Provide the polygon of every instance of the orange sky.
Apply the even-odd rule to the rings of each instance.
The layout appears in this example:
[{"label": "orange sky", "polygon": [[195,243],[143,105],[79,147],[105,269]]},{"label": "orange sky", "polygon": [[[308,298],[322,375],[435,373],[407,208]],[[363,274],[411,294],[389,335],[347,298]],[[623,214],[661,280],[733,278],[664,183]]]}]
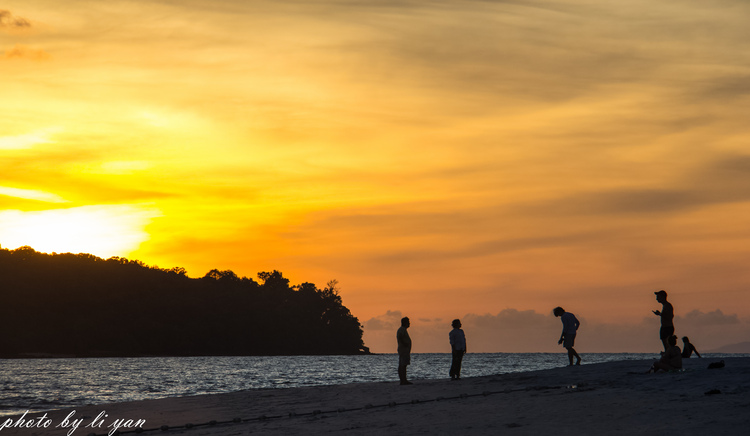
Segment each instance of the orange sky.
[{"label": "orange sky", "polygon": [[555,351],[560,324],[550,310],[560,304],[583,320],[578,351],[659,351],[654,290],[667,289],[677,311],[677,335],[689,334],[700,351],[750,339],[750,158],[747,116],[750,111],[749,5],[745,0],[648,2],[554,1],[449,1],[439,2],[170,0],[90,1],[10,0],[0,5],[0,227],[0,245],[6,249],[26,245],[48,252],[89,252],[103,257],[123,256],[166,268],[182,266],[195,278],[216,267],[254,278],[257,271],[281,270],[293,283],[339,281],[344,302],[365,326],[365,341],[375,352],[393,352],[398,317],[411,316],[415,351],[446,351],[450,319],[461,317],[473,351]]}]

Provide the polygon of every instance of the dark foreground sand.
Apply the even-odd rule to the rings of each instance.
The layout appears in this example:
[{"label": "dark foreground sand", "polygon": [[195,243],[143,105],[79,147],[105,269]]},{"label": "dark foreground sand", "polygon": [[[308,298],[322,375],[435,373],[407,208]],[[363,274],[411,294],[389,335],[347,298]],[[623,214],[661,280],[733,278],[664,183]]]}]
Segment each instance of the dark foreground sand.
[{"label": "dark foreground sand", "polygon": [[[408,435],[417,434],[442,435],[619,435],[750,435],[750,358],[725,358],[726,367],[708,370],[707,365],[717,359],[691,359],[685,361],[686,372],[646,374],[650,361],[626,361],[466,379],[456,383],[449,380],[416,381],[412,386],[401,386],[396,383],[378,383],[287,389],[245,391],[234,393],[163,399],[77,408],[71,419],[83,419],[74,435],[107,434],[115,420],[146,420],[143,435],[179,435],[184,436],[261,434],[265,435],[328,434]],[[67,435],[70,428],[56,428],[74,409],[47,412],[49,428],[3,428],[0,436]],[[100,413],[107,413],[100,428],[86,428]],[[42,416],[38,412],[25,418]],[[216,420],[215,425],[202,425]]]}]

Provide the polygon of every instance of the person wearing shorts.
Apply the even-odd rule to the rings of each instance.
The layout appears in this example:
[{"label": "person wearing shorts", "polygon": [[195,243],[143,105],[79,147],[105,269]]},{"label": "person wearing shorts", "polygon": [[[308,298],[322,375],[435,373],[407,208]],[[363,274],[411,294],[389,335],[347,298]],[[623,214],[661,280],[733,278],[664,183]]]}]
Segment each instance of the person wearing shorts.
[{"label": "person wearing shorts", "polygon": [[675,328],[673,323],[674,311],[672,304],[667,301],[667,293],[663,290],[655,292],[657,302],[662,303],[662,311],[656,310],[652,312],[656,315],[660,316],[661,322],[660,333],[659,335],[666,353],[670,348],[669,339],[675,332]]},{"label": "person wearing shorts", "polygon": [[560,317],[563,325],[563,329],[558,344],[562,344],[568,351],[569,365],[572,366],[574,356],[577,360],[575,365],[580,365],[581,358],[573,347],[574,347],[576,334],[580,324],[574,314],[567,312],[561,307],[557,307],[553,310],[553,314],[557,317]]},{"label": "person wearing shorts", "polygon": [[562,344],[564,348],[568,349],[572,349],[574,347],[575,343],[575,339],[576,335],[574,334],[569,334],[564,336]]}]

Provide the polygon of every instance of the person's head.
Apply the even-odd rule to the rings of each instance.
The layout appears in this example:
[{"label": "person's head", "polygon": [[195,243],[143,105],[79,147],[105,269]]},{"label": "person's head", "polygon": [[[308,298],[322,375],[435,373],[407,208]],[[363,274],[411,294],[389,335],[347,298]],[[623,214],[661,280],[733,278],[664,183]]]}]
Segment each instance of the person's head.
[{"label": "person's head", "polygon": [[553,314],[557,317],[558,317],[562,316],[565,312],[565,310],[561,307],[555,307],[557,308],[553,309]]},{"label": "person's head", "polygon": [[408,317],[403,317],[401,320],[401,325],[404,327],[409,327],[410,325],[410,321]]},{"label": "person's head", "polygon": [[454,319],[451,324],[453,328],[459,328],[461,327],[461,323],[459,319]]},{"label": "person's head", "polygon": [[677,343],[677,336],[675,335],[673,335],[668,338],[668,342],[670,346],[675,346]]},{"label": "person's head", "polygon": [[662,290],[655,292],[657,302],[663,302],[667,301],[667,295],[666,291]]},{"label": "person's head", "polygon": [[689,343],[689,338],[687,336],[683,336],[685,337],[682,337],[682,341],[685,343]]}]

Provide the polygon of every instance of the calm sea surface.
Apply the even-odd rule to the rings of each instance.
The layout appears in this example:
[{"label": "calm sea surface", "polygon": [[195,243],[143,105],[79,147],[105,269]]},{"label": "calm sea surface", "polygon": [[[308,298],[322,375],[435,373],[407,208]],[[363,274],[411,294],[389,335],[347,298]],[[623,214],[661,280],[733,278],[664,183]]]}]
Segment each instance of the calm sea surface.
[{"label": "calm sea surface", "polygon": [[[396,369],[398,357],[393,354],[359,356],[214,357],[130,358],[46,359],[0,359],[0,416],[31,411],[38,411],[85,405],[189,395],[223,393],[250,389],[299,387],[304,386],[393,381],[398,380]],[[553,368],[567,365],[567,356],[562,353],[497,353],[493,354],[467,354],[464,359],[462,377],[470,377]],[[413,354],[408,376],[414,380],[447,378],[451,359],[449,354]],[[658,358],[653,354],[619,354],[584,354],[584,364],[612,361]],[[721,355],[710,355],[705,357],[721,357]]]}]

